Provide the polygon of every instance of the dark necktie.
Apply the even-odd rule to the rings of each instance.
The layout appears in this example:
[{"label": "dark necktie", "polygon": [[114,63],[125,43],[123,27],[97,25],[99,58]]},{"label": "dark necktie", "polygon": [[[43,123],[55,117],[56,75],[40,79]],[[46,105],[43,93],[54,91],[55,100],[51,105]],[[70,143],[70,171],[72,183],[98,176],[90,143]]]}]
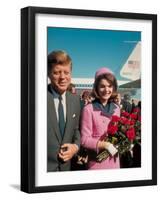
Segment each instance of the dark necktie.
[{"label": "dark necktie", "polygon": [[62,101],[62,97],[60,94],[59,99],[58,111],[59,119],[59,126],[60,132],[63,138],[65,126],[64,111]]}]

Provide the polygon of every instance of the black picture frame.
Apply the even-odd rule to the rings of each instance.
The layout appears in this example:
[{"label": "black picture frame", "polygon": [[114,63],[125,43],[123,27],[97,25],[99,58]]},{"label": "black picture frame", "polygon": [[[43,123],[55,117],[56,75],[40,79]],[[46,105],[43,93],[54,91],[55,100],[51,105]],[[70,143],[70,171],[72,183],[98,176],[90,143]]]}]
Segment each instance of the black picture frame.
[{"label": "black picture frame", "polygon": [[[21,190],[28,193],[47,192],[65,191],[74,190],[100,189],[105,188],[129,187],[134,186],[140,186],[157,185],[157,15],[152,14],[113,12],[106,11],[86,10],[67,9],[57,8],[33,7],[27,7],[21,9]],[[35,39],[36,41],[35,28],[36,23],[35,20],[35,16],[38,14],[51,14],[70,16],[96,17],[105,18],[115,18],[128,20],[133,19],[151,21],[152,25],[152,92],[152,142],[152,161],[151,163],[152,175],[151,179],[145,180],[126,181],[110,182],[91,183],[79,184],[59,185],[47,186],[49,185],[41,186],[35,186],[35,173],[36,175],[35,161],[36,157],[35,152],[35,103],[35,94],[36,90],[35,85]]]}]

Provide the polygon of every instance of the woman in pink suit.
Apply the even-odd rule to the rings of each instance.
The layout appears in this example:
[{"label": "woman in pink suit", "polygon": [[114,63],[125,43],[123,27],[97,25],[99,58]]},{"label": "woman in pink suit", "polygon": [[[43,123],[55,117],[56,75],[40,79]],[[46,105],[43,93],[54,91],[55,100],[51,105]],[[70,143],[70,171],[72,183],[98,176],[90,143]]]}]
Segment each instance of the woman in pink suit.
[{"label": "woman in pink suit", "polygon": [[[107,136],[107,131],[110,120],[111,122],[112,115],[120,116],[120,109],[118,105],[114,103],[114,99],[117,94],[117,81],[115,77],[111,71],[107,68],[101,68],[96,72],[95,76],[95,80],[94,84],[93,91],[95,98],[93,102],[85,106],[82,113],[81,128],[81,143],[83,147],[87,149],[88,153],[88,164],[87,169],[105,169],[120,168],[119,157],[114,155],[117,153],[117,149],[110,143],[102,140]],[[106,149],[107,149],[111,155],[110,157],[100,163],[96,161],[96,157],[100,151]]]}]

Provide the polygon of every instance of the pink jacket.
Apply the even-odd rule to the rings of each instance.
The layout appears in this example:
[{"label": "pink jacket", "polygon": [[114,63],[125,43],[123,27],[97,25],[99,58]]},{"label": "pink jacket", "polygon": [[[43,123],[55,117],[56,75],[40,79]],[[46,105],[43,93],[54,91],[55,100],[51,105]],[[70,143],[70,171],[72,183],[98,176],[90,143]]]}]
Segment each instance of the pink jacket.
[{"label": "pink jacket", "polygon": [[90,150],[92,150],[90,154],[92,154],[92,156],[89,156],[89,160],[88,167],[90,169],[102,169],[115,168],[119,168],[120,166],[119,162],[119,158],[118,156],[115,160],[112,158],[108,158],[104,161],[100,163],[96,162],[94,159],[98,152],[97,146],[97,142],[104,136],[107,135],[107,131],[108,125],[111,119],[111,116],[114,115],[120,116],[120,110],[119,106],[113,103],[112,108],[113,106],[113,114],[111,114],[108,116],[103,113],[102,112],[102,111],[93,107],[93,104],[88,104],[88,105],[84,107],[82,114],[81,127],[81,142],[82,146]]}]

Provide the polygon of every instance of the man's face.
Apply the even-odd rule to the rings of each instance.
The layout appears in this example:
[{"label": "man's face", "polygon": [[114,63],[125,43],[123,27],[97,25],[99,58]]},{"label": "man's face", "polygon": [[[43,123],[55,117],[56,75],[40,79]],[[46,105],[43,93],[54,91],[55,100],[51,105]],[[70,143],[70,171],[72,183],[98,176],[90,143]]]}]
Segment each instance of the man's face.
[{"label": "man's face", "polygon": [[64,93],[67,89],[71,81],[71,68],[70,64],[68,65],[62,65],[58,64],[58,65],[53,66],[50,73],[49,77],[51,81],[51,84],[56,91],[61,94]]}]

